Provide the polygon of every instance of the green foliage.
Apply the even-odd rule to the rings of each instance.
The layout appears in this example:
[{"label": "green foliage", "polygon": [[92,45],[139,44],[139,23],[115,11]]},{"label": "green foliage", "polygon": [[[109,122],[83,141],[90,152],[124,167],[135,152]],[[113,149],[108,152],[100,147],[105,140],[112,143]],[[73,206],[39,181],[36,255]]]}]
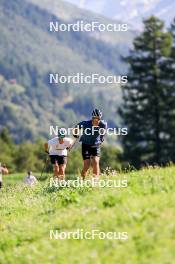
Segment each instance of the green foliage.
[{"label": "green foliage", "polygon": [[113,170],[117,170],[117,171],[121,169],[121,163],[119,158],[121,154],[121,150],[120,152],[119,148],[109,145],[107,145],[102,148],[102,153],[100,162],[102,170],[105,170],[107,167],[112,169]]},{"label": "green foliage", "polygon": [[[46,154],[44,152],[44,140],[39,140],[34,143],[27,141],[20,144],[14,144],[10,135],[7,129],[3,129],[0,133],[0,145],[2,150],[0,153],[0,162],[5,163],[8,167],[11,172],[25,172],[31,170],[35,172],[40,172],[41,173],[44,167],[45,162],[46,158]],[[118,156],[119,157],[120,152],[117,147],[112,147],[107,145],[102,147],[101,167],[104,171],[107,166],[114,170],[119,170],[121,166]],[[81,153],[81,147],[79,146],[78,148],[74,149],[69,153],[68,158],[68,163],[66,173],[69,174],[79,175],[81,171],[83,165],[83,161]],[[52,173],[52,167],[49,160],[48,161],[46,167],[43,174],[44,179],[48,173]]]},{"label": "green foliage", "polygon": [[74,150],[71,152],[70,153],[68,159],[68,163],[67,170],[66,170],[68,174],[80,174],[81,168],[82,170],[83,162],[81,154],[81,148],[79,147],[78,149]]},{"label": "green foliage", "polygon": [[[175,161],[174,148],[175,150],[175,137],[174,133],[175,129],[175,111],[174,80],[171,76],[173,69],[168,69],[170,64],[169,61],[171,56],[172,40],[172,35],[164,30],[164,23],[155,17],[151,17],[144,21],[144,31],[134,40],[134,50],[132,51],[127,59],[130,65],[130,69],[128,79],[129,83],[123,90],[123,104],[120,110],[120,113],[123,119],[123,123],[128,127],[128,135],[123,137],[124,155],[124,159],[136,167],[139,167],[146,164],[158,164],[164,165],[171,161]],[[173,64],[175,62],[173,58],[171,58]]]},{"label": "green foliage", "polygon": [[3,131],[0,132],[0,139],[5,143],[10,146],[11,144],[12,146],[12,140],[8,132],[8,130],[9,129],[5,128],[1,130]]},{"label": "green foliage", "polygon": [[[88,34],[73,32],[49,33],[48,28],[50,20],[64,22],[59,11],[54,14],[54,10],[50,9],[50,5],[48,1],[42,1],[0,0],[0,31],[1,35],[0,50],[0,128],[7,127],[18,144],[26,139],[35,140],[40,137],[47,138],[49,133],[48,129],[49,125],[67,125],[71,126],[84,116],[89,116],[89,109],[96,103],[101,106],[102,110],[106,111],[107,116],[112,116],[115,112],[115,103],[121,101],[121,97],[115,93],[117,87],[109,86],[106,92],[106,87],[102,87],[96,84],[93,85],[93,89],[88,85],[72,85],[68,84],[62,85],[49,85],[49,73],[58,73],[61,75],[71,75],[82,71],[85,75],[94,72],[110,75],[114,72],[119,74],[123,66],[123,72],[127,70],[125,65],[120,59],[121,51],[117,44],[113,46]],[[59,3],[64,11],[72,9],[70,4]],[[89,101],[88,96],[90,87],[92,96],[99,99],[95,100]],[[75,107],[74,102],[81,101],[84,102],[78,106],[79,112]],[[8,82],[12,79],[16,79],[16,85]],[[131,34],[126,32],[126,39],[130,39]],[[74,7],[75,17],[79,10]],[[111,108],[105,108],[110,103]],[[103,95],[103,100],[101,100],[101,92]],[[88,19],[91,21],[91,15]],[[65,106],[69,105],[69,109]]]},{"label": "green foliage", "polygon": [[[123,189],[113,188],[96,188],[86,189],[82,195],[79,189],[64,188],[55,192],[49,192],[45,189],[46,183],[39,183],[38,187],[34,188],[26,188],[17,180],[21,181],[21,176],[18,174],[9,176],[4,180],[7,182],[9,177],[14,178],[16,182],[15,186],[4,186],[0,193],[0,198],[1,202],[0,209],[0,230],[1,234],[0,245],[0,264],[12,263],[25,264],[31,263],[36,264],[41,263],[45,264],[52,263],[57,263],[61,264],[68,263],[74,264],[85,263],[117,263],[124,264],[128,263],[133,264],[148,263],[152,264],[159,263],[174,263],[175,254],[174,250],[175,214],[174,206],[175,194],[175,180],[174,173],[175,167],[159,168],[149,168],[127,174],[119,174],[115,176],[109,176],[109,179],[116,180],[123,177],[128,179],[128,187]],[[98,230],[105,233],[112,232],[128,232],[128,240],[101,240],[96,237],[95,239],[83,240],[66,239],[64,240],[50,239],[50,230],[57,230],[60,232],[68,232],[75,231],[80,228],[85,232],[94,230]]]},{"label": "green foliage", "polygon": [[105,208],[108,207],[114,207],[116,205],[117,199],[116,197],[109,195],[111,196],[109,196],[103,201],[103,205]]}]

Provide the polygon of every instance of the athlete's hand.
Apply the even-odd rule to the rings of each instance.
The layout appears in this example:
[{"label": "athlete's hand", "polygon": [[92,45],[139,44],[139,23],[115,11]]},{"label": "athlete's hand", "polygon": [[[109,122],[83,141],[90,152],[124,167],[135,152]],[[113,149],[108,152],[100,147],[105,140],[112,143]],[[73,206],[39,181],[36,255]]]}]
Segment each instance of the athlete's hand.
[{"label": "athlete's hand", "polygon": [[79,128],[77,127],[76,126],[73,130],[72,135],[73,133],[73,137],[77,139],[78,137],[79,139]]},{"label": "athlete's hand", "polygon": [[79,135],[77,135],[73,134],[73,137],[77,139],[79,138]]}]

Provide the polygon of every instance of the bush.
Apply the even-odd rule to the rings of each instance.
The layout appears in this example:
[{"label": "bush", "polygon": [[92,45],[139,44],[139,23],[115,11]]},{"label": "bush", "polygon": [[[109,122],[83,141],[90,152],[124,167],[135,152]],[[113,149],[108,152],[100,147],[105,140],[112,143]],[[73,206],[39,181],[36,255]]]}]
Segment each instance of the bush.
[{"label": "bush", "polygon": [[[6,130],[3,130],[0,134],[0,145],[3,151],[0,152],[0,162],[6,163],[11,172],[23,172],[29,170],[31,170],[35,172],[42,171],[45,160],[44,145],[44,140],[39,140],[32,144],[30,141],[24,143],[18,144],[14,144],[14,143]],[[102,171],[109,167],[113,170],[121,170],[121,165],[119,161],[119,157],[120,151],[117,147],[109,146],[111,145],[107,145],[102,147],[101,159],[100,163]],[[68,159],[68,164],[66,172],[68,174],[80,174],[83,164],[83,160],[81,154],[81,148],[80,145],[77,149],[73,149],[70,153]],[[49,169],[51,171],[51,163]]]}]

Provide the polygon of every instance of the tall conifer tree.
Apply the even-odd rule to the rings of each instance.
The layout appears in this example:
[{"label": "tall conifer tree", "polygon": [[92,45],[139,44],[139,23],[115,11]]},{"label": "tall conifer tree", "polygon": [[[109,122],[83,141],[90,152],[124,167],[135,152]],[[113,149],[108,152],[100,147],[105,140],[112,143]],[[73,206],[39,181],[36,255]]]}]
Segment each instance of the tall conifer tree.
[{"label": "tall conifer tree", "polygon": [[168,100],[165,106],[164,111],[166,116],[166,120],[165,129],[167,137],[166,136],[167,140],[168,141],[164,142],[164,149],[163,147],[165,159],[175,162],[175,19],[171,25],[171,26],[169,31],[172,37],[172,44],[171,51],[168,57],[163,59],[162,64],[162,71],[163,81],[162,85],[164,88],[164,93],[166,93],[167,97],[169,96]]},{"label": "tall conifer tree", "polygon": [[130,65],[130,68],[128,76],[128,83],[123,90],[123,104],[120,110],[124,125],[128,127],[128,135],[122,138],[124,150],[124,159],[137,168],[145,164],[164,164],[171,158],[166,156],[168,151],[167,141],[172,140],[167,132],[167,116],[172,110],[168,105],[173,104],[174,100],[173,90],[169,88],[166,77],[163,71],[168,57],[170,56],[172,41],[171,34],[164,31],[164,22],[153,16],[144,21],[144,32],[134,40],[134,47],[127,59]]}]

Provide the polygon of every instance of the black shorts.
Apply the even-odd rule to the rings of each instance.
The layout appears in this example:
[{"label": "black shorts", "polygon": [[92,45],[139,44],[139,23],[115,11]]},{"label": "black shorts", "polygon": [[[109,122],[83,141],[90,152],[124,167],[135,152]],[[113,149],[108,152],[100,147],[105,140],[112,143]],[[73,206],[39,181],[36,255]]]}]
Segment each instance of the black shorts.
[{"label": "black shorts", "polygon": [[58,165],[62,165],[67,163],[67,157],[65,156],[51,155],[50,154],[50,159],[52,164],[55,164],[56,161],[58,164]]},{"label": "black shorts", "polygon": [[96,157],[94,156],[100,157],[100,146],[95,146],[84,144],[82,144],[82,152],[83,160],[90,159],[91,156]]}]

